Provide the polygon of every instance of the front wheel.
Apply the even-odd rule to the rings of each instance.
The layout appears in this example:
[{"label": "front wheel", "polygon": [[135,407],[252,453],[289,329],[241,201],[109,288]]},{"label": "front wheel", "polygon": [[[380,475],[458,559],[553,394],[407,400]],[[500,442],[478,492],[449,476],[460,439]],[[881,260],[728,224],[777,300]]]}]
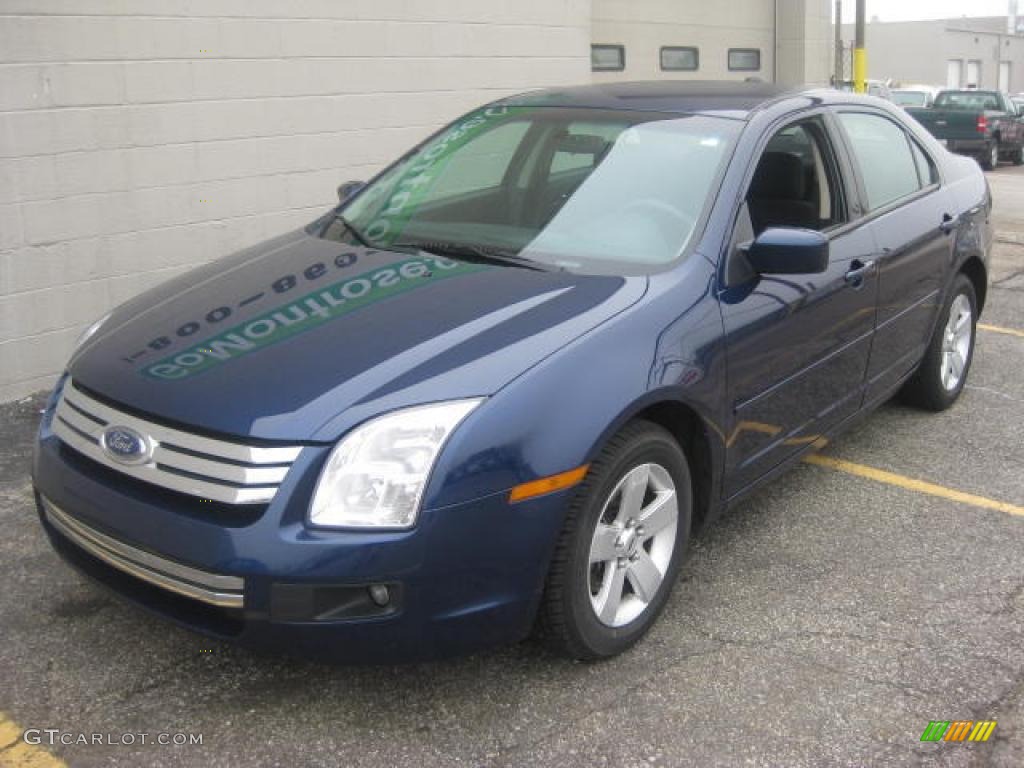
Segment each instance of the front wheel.
[{"label": "front wheel", "polygon": [[902,394],[904,400],[910,404],[930,410],[939,411],[949,408],[958,398],[966,382],[973,357],[977,315],[975,290],[970,280],[961,273],[955,279],[951,292],[925,355],[917,371],[904,387]]},{"label": "front wheel", "polygon": [[681,566],[688,541],[692,508],[691,480],[686,457],[670,433],[655,424],[638,420],[623,428],[594,462],[572,503],[551,564],[539,617],[544,637],[561,652],[575,659],[594,660],[615,656],[633,645],[651,628],[666,603]]}]

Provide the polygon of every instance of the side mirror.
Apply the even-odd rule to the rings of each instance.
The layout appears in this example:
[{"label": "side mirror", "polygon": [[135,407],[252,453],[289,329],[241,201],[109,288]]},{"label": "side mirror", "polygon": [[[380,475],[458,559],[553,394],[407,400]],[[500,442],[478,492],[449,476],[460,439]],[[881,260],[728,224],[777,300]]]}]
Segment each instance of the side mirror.
[{"label": "side mirror", "polygon": [[338,197],[340,202],[345,202],[366,186],[366,182],[358,180],[350,180],[340,185],[337,190]]},{"label": "side mirror", "polygon": [[753,270],[759,274],[801,274],[822,273],[827,269],[829,258],[829,241],[822,233],[812,230],[792,228],[768,228],[746,249],[746,257]]}]

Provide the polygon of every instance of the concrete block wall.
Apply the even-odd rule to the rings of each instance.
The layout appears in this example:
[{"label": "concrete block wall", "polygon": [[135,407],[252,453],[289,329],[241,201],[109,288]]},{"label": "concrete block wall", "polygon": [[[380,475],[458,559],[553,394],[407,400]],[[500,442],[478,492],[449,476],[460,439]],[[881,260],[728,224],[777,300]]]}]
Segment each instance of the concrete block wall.
[{"label": "concrete block wall", "polygon": [[332,204],[340,181],[366,177],[445,122],[479,103],[529,88],[589,81],[591,0],[44,0],[0,0],[0,402],[49,386],[60,371],[81,328],[119,302],[188,268],[303,224]]}]

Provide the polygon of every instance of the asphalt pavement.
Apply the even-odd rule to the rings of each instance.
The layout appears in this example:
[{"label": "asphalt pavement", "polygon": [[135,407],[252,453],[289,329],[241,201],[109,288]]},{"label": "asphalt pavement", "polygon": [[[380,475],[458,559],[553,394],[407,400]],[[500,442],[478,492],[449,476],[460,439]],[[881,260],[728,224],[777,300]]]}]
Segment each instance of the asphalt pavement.
[{"label": "asphalt pavement", "polygon": [[[996,196],[998,237],[989,296],[968,388],[955,408],[935,416],[890,403],[824,450],[835,465],[801,465],[730,512],[695,545],[671,600],[654,632],[630,653],[599,665],[570,663],[529,642],[454,661],[399,667],[343,667],[261,656],[204,639],[126,606],[76,575],[53,554],[36,520],[27,473],[40,398],[0,407],[0,765],[136,766],[562,766],[871,765],[1024,766],[1024,515],[1024,446],[1024,169],[1004,166],[989,175]],[[929,721],[994,720],[998,723],[986,743],[920,742]],[[26,745],[21,731],[50,728],[66,734],[102,734],[104,743]],[[142,733],[201,735],[202,745],[139,744]]]}]

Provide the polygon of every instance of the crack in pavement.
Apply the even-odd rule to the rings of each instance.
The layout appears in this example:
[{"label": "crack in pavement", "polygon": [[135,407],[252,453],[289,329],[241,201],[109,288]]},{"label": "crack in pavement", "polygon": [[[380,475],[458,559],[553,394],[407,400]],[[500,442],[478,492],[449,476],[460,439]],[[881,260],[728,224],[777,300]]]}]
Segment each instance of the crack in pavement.
[{"label": "crack in pavement", "polygon": [[990,387],[969,384],[965,384],[964,388],[975,391],[979,391],[994,395],[1017,403],[1024,403],[1024,399],[1017,398],[1013,396]]},{"label": "crack in pavement", "polygon": [[1024,275],[1024,268],[1023,268],[1010,274],[990,282],[990,287],[1002,287],[1002,283],[1004,283]]},{"label": "crack in pavement", "polygon": [[[776,649],[790,641],[815,637],[852,640],[867,644],[898,645],[908,650],[931,653],[925,645],[913,643],[902,638],[845,631],[803,631],[784,633],[759,640],[745,640],[716,636],[703,630],[698,630],[700,635],[712,645],[706,648],[677,656],[666,665],[671,669],[681,668],[690,660],[718,654],[731,648],[741,648],[751,650]],[[640,679],[634,684],[601,702],[581,712],[570,720],[546,729],[532,738],[501,749],[491,765],[507,764],[510,759],[578,725],[594,715],[608,711],[649,686],[664,673],[664,668]],[[918,701],[927,701],[947,694],[949,689],[924,687],[901,679],[888,679],[855,674],[854,670],[834,665],[806,656],[787,659],[794,666],[811,667],[827,671],[839,678],[857,677],[858,682],[900,692]],[[999,667],[1015,680],[1012,688],[1002,693],[988,705],[971,711],[973,719],[987,719],[991,714],[975,717],[976,712],[990,713],[997,709],[1020,688],[1024,673],[1019,669],[1001,660],[985,654],[973,654],[968,657]],[[1015,602],[1024,591],[1023,583],[1016,586],[1002,597],[1006,601]],[[887,741],[879,743],[891,746]]]},{"label": "crack in pavement", "polygon": [[110,703],[118,705],[125,705],[132,699],[143,694],[156,690],[181,677],[184,666],[195,666],[197,661],[204,661],[188,655],[177,658],[160,668],[155,674],[154,678],[134,684],[113,697],[96,697],[91,706],[85,707],[82,711],[82,716],[87,716],[96,712],[98,708]]},{"label": "crack in pavement", "polygon": [[[731,648],[741,648],[749,650],[774,649],[790,641],[810,637],[852,639],[868,643],[897,644],[909,649],[923,651],[928,649],[899,638],[869,635],[843,631],[807,631],[784,633],[761,640],[745,640],[718,637],[701,630],[704,639],[711,643],[710,647],[677,656],[668,663],[668,669],[676,669],[685,665],[690,660],[718,654]],[[508,760],[581,723],[593,715],[610,710],[613,705],[620,704],[639,691],[646,688],[664,673],[664,668],[644,677],[605,701],[583,711],[569,721],[547,729],[531,738],[506,749],[499,750],[495,765],[507,764]],[[944,694],[946,690],[924,688],[899,680],[889,680],[864,676],[859,676],[858,681],[912,695],[916,699],[923,700]],[[787,660],[795,666],[813,667],[826,670],[840,678],[850,678],[854,671],[838,667],[807,657],[794,657]]]}]

